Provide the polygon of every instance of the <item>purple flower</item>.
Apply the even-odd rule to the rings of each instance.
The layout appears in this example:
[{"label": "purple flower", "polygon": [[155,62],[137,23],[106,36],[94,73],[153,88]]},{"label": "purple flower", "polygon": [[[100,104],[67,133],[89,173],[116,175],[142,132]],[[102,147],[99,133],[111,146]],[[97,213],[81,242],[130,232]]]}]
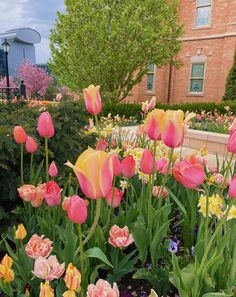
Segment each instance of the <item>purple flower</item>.
[{"label": "purple flower", "polygon": [[169,252],[173,253],[177,253],[178,251],[178,246],[179,242],[176,242],[171,240],[170,245],[168,249]]}]

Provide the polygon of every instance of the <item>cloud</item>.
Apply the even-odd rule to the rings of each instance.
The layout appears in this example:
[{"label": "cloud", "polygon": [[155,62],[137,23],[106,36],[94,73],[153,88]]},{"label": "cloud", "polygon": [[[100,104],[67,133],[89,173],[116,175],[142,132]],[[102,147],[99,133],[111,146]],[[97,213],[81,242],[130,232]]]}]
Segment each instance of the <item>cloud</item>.
[{"label": "cloud", "polygon": [[42,39],[40,44],[36,45],[36,59],[37,63],[43,63],[47,61],[50,56],[49,43],[48,39],[50,28],[52,28],[56,18],[56,11],[65,11],[64,0],[0,0],[0,9],[1,13],[0,24],[0,31],[3,32],[11,29],[25,27],[30,27],[38,31],[41,35]]}]

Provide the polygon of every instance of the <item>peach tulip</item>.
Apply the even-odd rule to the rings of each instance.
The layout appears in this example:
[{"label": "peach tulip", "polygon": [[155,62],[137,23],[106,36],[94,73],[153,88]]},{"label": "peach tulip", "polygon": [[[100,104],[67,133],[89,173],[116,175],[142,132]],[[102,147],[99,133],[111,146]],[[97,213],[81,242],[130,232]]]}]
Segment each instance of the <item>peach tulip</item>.
[{"label": "peach tulip", "polygon": [[9,283],[14,280],[14,276],[15,278],[14,272],[11,267],[12,267],[13,261],[11,257],[10,257],[6,254],[1,261],[0,266],[0,279],[3,279],[4,283]]},{"label": "peach tulip", "polygon": [[97,151],[89,148],[81,154],[78,159],[75,165],[72,165],[69,161],[65,164],[73,169],[79,181],[81,189],[86,197],[93,199],[98,199],[104,197],[108,194],[112,187],[113,173],[112,159],[112,155],[100,150]]},{"label": "peach tulip", "polygon": [[162,125],[165,115],[165,111],[160,109],[155,109],[148,114],[144,124],[144,131],[151,140],[161,140],[161,137]]},{"label": "peach tulip", "polygon": [[227,148],[228,152],[230,152],[234,154],[236,153],[236,130],[235,130],[230,134],[227,144]]},{"label": "peach tulip", "polygon": [[67,206],[67,210],[68,218],[72,221],[78,224],[82,224],[86,221],[87,217],[87,205],[85,201],[80,197],[76,195],[72,196],[71,196],[68,202]]},{"label": "peach tulip", "polygon": [[98,86],[90,85],[90,86],[84,89],[83,91],[85,102],[86,108],[89,113],[93,115],[96,115],[101,112],[102,108],[102,101],[100,95],[100,86]]},{"label": "peach tulip", "polygon": [[229,186],[229,189],[228,193],[231,198],[236,199],[236,176],[235,174]]},{"label": "peach tulip", "polygon": [[25,201],[29,202],[33,200],[35,195],[36,187],[33,185],[26,185],[26,184],[22,186],[17,189],[20,197],[21,198]]},{"label": "peach tulip", "polygon": [[49,171],[49,176],[54,177],[56,177],[58,174],[58,170],[56,165],[54,161],[50,164],[49,169],[48,173]]},{"label": "peach tulip", "polygon": [[60,203],[62,189],[59,186],[55,181],[50,181],[46,183],[45,191],[44,196],[44,197],[48,206],[58,206]]},{"label": "peach tulip", "polygon": [[15,239],[20,240],[22,240],[26,237],[27,233],[25,228],[23,224],[19,224],[21,225],[18,225],[17,230],[15,232]]},{"label": "peach tulip", "polygon": [[148,149],[145,149],[142,155],[140,165],[140,170],[142,173],[151,175],[153,172],[153,168],[155,171],[155,165],[153,155]]},{"label": "peach tulip", "polygon": [[80,290],[81,278],[81,274],[79,270],[71,263],[70,263],[67,268],[66,271],[64,278],[65,283],[67,288],[70,290],[72,290],[78,292]]},{"label": "peach tulip", "polygon": [[48,257],[50,254],[52,250],[52,241],[51,241],[47,238],[43,238],[44,236],[42,235],[41,237],[36,234],[34,234],[26,245],[25,250],[27,254],[30,258],[36,259],[40,257]]},{"label": "peach tulip", "polygon": [[51,116],[49,112],[44,112],[39,116],[38,123],[38,127],[37,129],[40,136],[45,138],[49,138],[53,137],[55,132],[53,122]]},{"label": "peach tulip", "polygon": [[185,186],[186,188],[193,189],[195,188],[204,182],[205,176],[204,168],[197,160],[194,156],[190,156],[189,160],[183,160],[175,163],[173,169],[173,174],[176,180]]},{"label": "peach tulip", "polygon": [[35,153],[37,150],[37,144],[33,138],[28,136],[26,142],[26,151],[29,153]]},{"label": "peach tulip", "polygon": [[136,163],[135,160],[132,155],[130,155],[126,157],[122,160],[121,164],[122,168],[122,173],[125,177],[130,178],[135,175],[135,167]]},{"label": "peach tulip", "polygon": [[174,148],[181,146],[183,142],[184,138],[184,114],[182,110],[176,110],[178,111],[172,110],[167,110],[164,118],[162,127],[161,136],[163,143],[169,147]]},{"label": "peach tulip", "polygon": [[88,287],[87,292],[87,297],[102,297],[100,296],[118,297],[120,296],[118,288],[115,282],[112,287],[110,283],[101,279],[100,279],[96,282],[95,286],[94,284],[90,284]]},{"label": "peach tulip", "polygon": [[102,141],[102,143],[99,139],[96,146],[96,150],[101,150],[105,151],[107,149],[108,145],[108,144],[105,138],[103,138]]},{"label": "peach tulip", "polygon": [[110,236],[108,242],[113,246],[121,249],[122,248],[126,247],[133,243],[134,241],[132,234],[129,233],[129,230],[127,226],[126,226],[122,228],[116,225],[113,225],[110,230],[109,234]]},{"label": "peach tulip", "polygon": [[27,139],[27,135],[24,129],[20,126],[15,126],[13,132],[15,141],[17,142],[15,143],[22,144],[26,143]]},{"label": "peach tulip", "polygon": [[44,199],[45,189],[46,187],[46,183],[42,183],[44,184],[38,184],[38,185],[35,190],[35,194],[31,201],[31,205],[34,207],[39,207],[42,203],[42,202]]},{"label": "peach tulip", "polygon": [[[112,207],[115,208],[119,206],[121,202],[123,194],[124,194],[124,191],[120,191],[115,187],[116,188],[112,189],[111,190],[105,198],[106,202],[110,207],[112,203]],[[112,197],[114,194],[113,201],[113,205],[112,202]]]},{"label": "peach tulip", "polygon": [[49,282],[47,281],[43,284],[44,283],[40,283],[40,292],[39,297],[52,297],[56,296],[54,294],[54,289],[50,287]]},{"label": "peach tulip", "polygon": [[113,170],[114,177],[115,176],[120,176],[122,172],[122,168],[121,163],[117,154],[116,154],[112,156]]},{"label": "peach tulip", "polygon": [[[153,186],[152,193],[153,196],[156,197],[160,196],[159,194],[161,187],[159,186]],[[166,198],[168,194],[168,192],[166,188],[164,187],[162,190],[161,196],[162,198]]]},{"label": "peach tulip", "polygon": [[55,279],[59,279],[61,277],[65,270],[65,263],[59,264],[58,260],[57,260],[56,256],[49,256],[49,258],[42,257],[38,257],[35,261],[34,265],[34,269],[33,274],[37,277],[41,279],[43,279],[47,281],[51,281]]}]

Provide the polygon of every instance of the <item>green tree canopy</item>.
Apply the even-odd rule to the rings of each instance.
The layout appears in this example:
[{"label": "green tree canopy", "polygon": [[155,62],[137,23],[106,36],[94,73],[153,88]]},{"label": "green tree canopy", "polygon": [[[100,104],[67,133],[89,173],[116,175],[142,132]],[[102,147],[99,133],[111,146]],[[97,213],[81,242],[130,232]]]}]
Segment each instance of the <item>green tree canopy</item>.
[{"label": "green tree canopy", "polygon": [[52,55],[50,66],[55,76],[65,85],[74,91],[79,92],[90,84],[100,85],[103,97],[107,99],[120,101],[126,97],[134,85],[140,82],[143,77],[147,72],[147,65],[152,63],[161,66],[167,63],[172,63],[174,55],[179,51],[181,44],[178,38],[182,33],[182,26],[178,22],[178,1],[173,0],[65,0],[66,10],[65,14],[59,13],[55,26],[51,31],[50,44]]},{"label": "green tree canopy", "polygon": [[233,65],[227,77],[226,86],[225,94],[223,98],[223,100],[236,100],[236,52],[235,50],[234,59]]}]

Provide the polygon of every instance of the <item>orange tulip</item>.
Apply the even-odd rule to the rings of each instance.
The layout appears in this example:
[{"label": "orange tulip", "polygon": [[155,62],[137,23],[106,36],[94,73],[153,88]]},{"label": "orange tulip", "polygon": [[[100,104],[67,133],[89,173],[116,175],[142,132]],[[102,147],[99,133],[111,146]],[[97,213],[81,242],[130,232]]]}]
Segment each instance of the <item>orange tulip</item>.
[{"label": "orange tulip", "polygon": [[148,137],[152,140],[161,140],[161,136],[162,126],[163,120],[165,116],[165,111],[160,109],[155,109],[148,114],[144,124],[144,130]]},{"label": "orange tulip", "polygon": [[102,101],[100,95],[100,86],[98,86],[90,85],[90,86],[84,89],[83,92],[84,95],[86,108],[89,113],[93,115],[96,115],[101,112],[102,108]]},{"label": "orange tulip", "polygon": [[161,134],[162,140],[167,146],[173,148],[181,146],[183,142],[184,138],[184,112],[180,110],[174,111],[176,110],[167,110],[163,121],[162,130]]},{"label": "orange tulip", "polygon": [[93,199],[98,199],[106,196],[110,191],[112,187],[113,173],[112,159],[112,155],[100,150],[97,151],[89,148],[81,154],[78,159],[75,165],[71,164],[69,161],[65,164],[73,169],[79,181],[81,189],[86,197]]}]

